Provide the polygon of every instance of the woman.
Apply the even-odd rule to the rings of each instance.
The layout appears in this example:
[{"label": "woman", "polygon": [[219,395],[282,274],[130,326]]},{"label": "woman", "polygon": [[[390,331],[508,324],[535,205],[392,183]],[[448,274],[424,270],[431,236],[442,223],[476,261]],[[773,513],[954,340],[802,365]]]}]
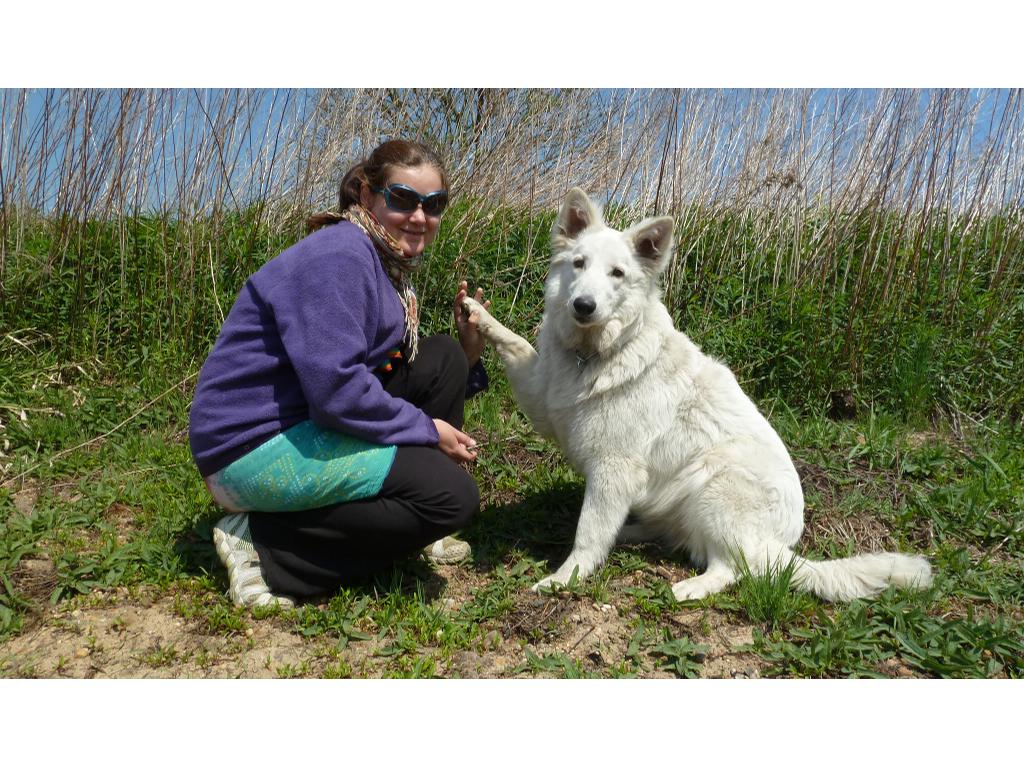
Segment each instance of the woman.
[{"label": "woman", "polygon": [[448,180],[439,157],[423,145],[395,139],[384,143],[345,174],[339,194],[341,211],[311,218],[312,233],[258,269],[242,289],[200,374],[190,415],[190,449],[216,502],[228,512],[214,527],[214,544],[229,573],[229,595],[236,604],[293,606],[294,600],[332,591],[342,584],[363,579],[420,550],[435,561],[454,562],[470,554],[468,545],[447,535],[467,525],[479,507],[478,489],[462,465],[475,459],[475,441],[462,431],[464,398],[488,386],[480,358],[484,344],[472,318],[464,318],[458,309],[468,287],[461,282],[454,303],[459,342],[446,335],[419,339],[417,301],[408,278],[436,234],[448,197]]}]

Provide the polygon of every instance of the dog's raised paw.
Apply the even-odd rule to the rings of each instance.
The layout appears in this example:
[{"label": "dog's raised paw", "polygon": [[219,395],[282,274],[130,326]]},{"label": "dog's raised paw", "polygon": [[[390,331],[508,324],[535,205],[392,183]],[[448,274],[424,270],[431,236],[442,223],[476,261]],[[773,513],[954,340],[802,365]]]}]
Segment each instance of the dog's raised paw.
[{"label": "dog's raised paw", "polygon": [[461,309],[464,317],[468,318],[474,314],[477,316],[476,323],[479,330],[483,333],[485,333],[491,330],[493,321],[484,306],[472,298],[466,297],[462,299]]}]

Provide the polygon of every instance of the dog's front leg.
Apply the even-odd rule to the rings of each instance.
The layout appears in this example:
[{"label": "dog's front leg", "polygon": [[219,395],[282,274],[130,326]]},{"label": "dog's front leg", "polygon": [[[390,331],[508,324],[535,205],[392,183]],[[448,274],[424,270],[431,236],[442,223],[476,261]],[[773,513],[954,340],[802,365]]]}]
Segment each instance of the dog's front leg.
[{"label": "dog's front leg", "polygon": [[477,327],[482,335],[496,350],[507,370],[515,369],[520,370],[531,368],[537,358],[537,352],[530,343],[506,327],[489,313],[485,308],[472,298],[466,297],[463,301],[463,310],[467,315],[478,314]]},{"label": "dog's front leg", "polygon": [[539,433],[549,437],[554,435],[549,423],[542,394],[539,390],[543,383],[536,373],[538,354],[531,344],[498,321],[481,305],[467,296],[463,301],[463,311],[469,314],[478,313],[477,326],[481,334],[495,349],[502,361],[516,401]]},{"label": "dog's front leg", "polygon": [[603,467],[588,477],[573,549],[566,561],[552,574],[535,584],[531,589],[538,591],[553,584],[567,584],[575,571],[579,580],[592,574],[605,560],[616,542],[616,537],[627,519],[631,505],[636,497],[636,487],[642,486],[642,478],[635,465],[623,466],[616,464]]}]

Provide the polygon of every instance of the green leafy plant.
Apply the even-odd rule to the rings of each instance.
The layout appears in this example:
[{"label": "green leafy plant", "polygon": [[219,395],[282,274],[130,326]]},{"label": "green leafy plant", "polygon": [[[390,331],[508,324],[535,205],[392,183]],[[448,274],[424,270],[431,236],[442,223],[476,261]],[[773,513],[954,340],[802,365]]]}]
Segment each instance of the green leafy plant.
[{"label": "green leafy plant", "polygon": [[694,643],[687,637],[670,637],[666,629],[664,641],[650,648],[650,654],[658,658],[658,666],[663,669],[667,669],[673,672],[677,677],[690,678],[698,677],[707,654],[708,650],[707,646]]},{"label": "green leafy plant", "polygon": [[593,676],[585,672],[581,664],[564,653],[554,653],[538,655],[527,649],[525,653],[525,661],[513,669],[513,673],[518,674],[529,671],[548,677],[558,677],[568,679],[580,679]]}]

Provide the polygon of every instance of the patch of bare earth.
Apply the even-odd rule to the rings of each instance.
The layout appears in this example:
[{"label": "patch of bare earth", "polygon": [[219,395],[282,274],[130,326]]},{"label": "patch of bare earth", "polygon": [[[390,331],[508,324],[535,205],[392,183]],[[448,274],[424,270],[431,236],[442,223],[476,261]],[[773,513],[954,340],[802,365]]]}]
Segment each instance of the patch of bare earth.
[{"label": "patch of bare earth", "polygon": [[205,633],[196,622],[186,621],[174,611],[175,599],[169,595],[130,595],[125,588],[108,593],[97,593],[59,605],[41,622],[0,646],[0,673],[7,677],[104,678],[276,677],[286,665],[298,666],[311,654],[313,644],[278,626],[274,620],[250,621],[244,632],[221,634]]},{"label": "patch of bare earth", "polygon": [[[351,677],[378,678],[396,671],[396,660],[377,653],[391,642],[388,637],[339,644],[337,636],[303,637],[286,613],[258,619],[247,615],[239,628],[212,630],[205,618],[187,619],[174,592],[147,587],[91,593],[50,606],[43,603],[21,633],[0,644],[0,676],[24,678],[231,678],[322,677],[342,671]],[[579,595],[540,596],[526,590],[515,595],[512,610],[483,624],[482,637],[474,647],[445,652],[437,645],[423,645],[418,654],[432,658],[436,676],[451,678],[500,678],[550,676],[547,672],[523,669],[529,651],[539,657],[561,653],[576,661],[585,672],[601,675],[625,662],[635,627],[629,596],[621,590],[639,583],[641,575],[633,574],[610,584],[611,603],[600,604]],[[752,628],[725,614],[709,609],[682,608],[657,620],[674,637],[685,636],[709,648],[700,673],[705,677],[759,677],[764,662],[743,648],[752,641]],[[490,577],[467,567],[438,566],[439,591],[434,604],[454,617]],[[670,671],[659,669],[654,658],[641,649],[639,667],[632,665],[635,675],[646,678],[673,677]],[[41,561],[23,561],[25,578],[40,577],[39,596],[53,585]],[[200,599],[208,605],[224,598],[208,594]]]}]

